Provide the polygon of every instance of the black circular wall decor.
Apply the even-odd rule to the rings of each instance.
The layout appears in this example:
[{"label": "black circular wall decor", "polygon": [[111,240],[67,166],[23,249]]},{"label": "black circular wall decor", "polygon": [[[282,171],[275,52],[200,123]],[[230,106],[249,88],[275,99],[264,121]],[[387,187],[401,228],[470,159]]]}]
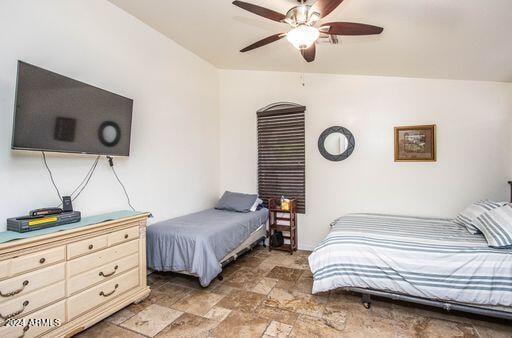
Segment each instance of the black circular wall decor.
[{"label": "black circular wall decor", "polygon": [[[342,161],[346,159],[353,153],[355,146],[355,139],[352,133],[347,129],[343,127],[339,126],[332,126],[324,131],[320,136],[318,140],[318,147],[320,152],[322,156],[328,160],[333,161]],[[329,135],[334,133],[340,133],[345,136],[348,142],[346,150],[342,153],[338,155],[335,155],[328,152],[325,147],[325,141]]]},{"label": "black circular wall decor", "polygon": [[[121,129],[118,124],[112,121],[104,121],[100,126],[98,131],[98,135],[100,142],[104,145],[108,147],[112,147],[116,146],[119,142],[121,138]],[[112,140],[111,139],[107,139],[105,133],[106,129],[110,127],[114,129],[114,136]]]}]

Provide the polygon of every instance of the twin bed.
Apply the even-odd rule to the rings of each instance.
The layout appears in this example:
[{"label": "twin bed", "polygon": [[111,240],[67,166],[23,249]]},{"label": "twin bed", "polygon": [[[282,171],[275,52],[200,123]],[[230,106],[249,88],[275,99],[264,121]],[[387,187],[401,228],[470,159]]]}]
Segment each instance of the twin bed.
[{"label": "twin bed", "polygon": [[484,236],[471,234],[463,227],[446,219],[424,218],[368,214],[352,214],[340,218],[333,223],[331,231],[325,240],[320,243],[308,259],[314,276],[313,293],[342,288],[362,293],[365,306],[370,307],[370,295],[375,295],[462,311],[508,319],[512,319],[512,249],[497,249],[489,247]]},{"label": "twin bed", "polygon": [[237,212],[224,210],[210,209],[165,221],[149,226],[147,232],[147,262],[148,268],[158,271],[170,271],[197,276],[202,286],[206,287],[219,275],[226,264],[234,260],[241,254],[259,243],[264,243],[266,236],[266,224],[268,216],[268,210],[262,207],[260,210],[247,212]]}]

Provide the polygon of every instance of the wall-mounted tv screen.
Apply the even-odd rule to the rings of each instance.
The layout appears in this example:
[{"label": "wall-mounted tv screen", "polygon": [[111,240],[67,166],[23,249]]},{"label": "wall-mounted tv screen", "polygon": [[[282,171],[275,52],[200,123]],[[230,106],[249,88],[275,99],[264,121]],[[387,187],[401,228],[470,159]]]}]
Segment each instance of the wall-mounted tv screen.
[{"label": "wall-mounted tv screen", "polygon": [[81,153],[105,155],[129,156],[130,146],[133,100],[121,96],[72,79],[38,67],[19,61],[12,145],[12,149],[58,152]]}]

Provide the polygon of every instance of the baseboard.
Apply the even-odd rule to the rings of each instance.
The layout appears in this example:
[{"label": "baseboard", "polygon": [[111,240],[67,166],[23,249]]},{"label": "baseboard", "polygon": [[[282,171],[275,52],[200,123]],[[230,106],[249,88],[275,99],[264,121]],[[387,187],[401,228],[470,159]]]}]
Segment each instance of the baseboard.
[{"label": "baseboard", "polygon": [[299,242],[298,245],[298,249],[300,250],[309,251],[313,251],[316,246],[316,244],[306,243]]}]

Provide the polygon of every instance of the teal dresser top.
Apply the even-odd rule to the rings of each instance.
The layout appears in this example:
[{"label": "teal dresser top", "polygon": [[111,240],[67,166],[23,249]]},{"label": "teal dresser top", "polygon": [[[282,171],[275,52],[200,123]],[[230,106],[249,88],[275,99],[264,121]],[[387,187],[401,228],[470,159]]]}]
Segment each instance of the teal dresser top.
[{"label": "teal dresser top", "polygon": [[0,232],[0,244],[16,240],[31,238],[43,235],[84,227],[104,222],[146,214],[144,212],[128,211],[118,211],[94,216],[83,217],[80,222],[57,226],[53,227],[24,233],[20,233],[11,231]]}]

